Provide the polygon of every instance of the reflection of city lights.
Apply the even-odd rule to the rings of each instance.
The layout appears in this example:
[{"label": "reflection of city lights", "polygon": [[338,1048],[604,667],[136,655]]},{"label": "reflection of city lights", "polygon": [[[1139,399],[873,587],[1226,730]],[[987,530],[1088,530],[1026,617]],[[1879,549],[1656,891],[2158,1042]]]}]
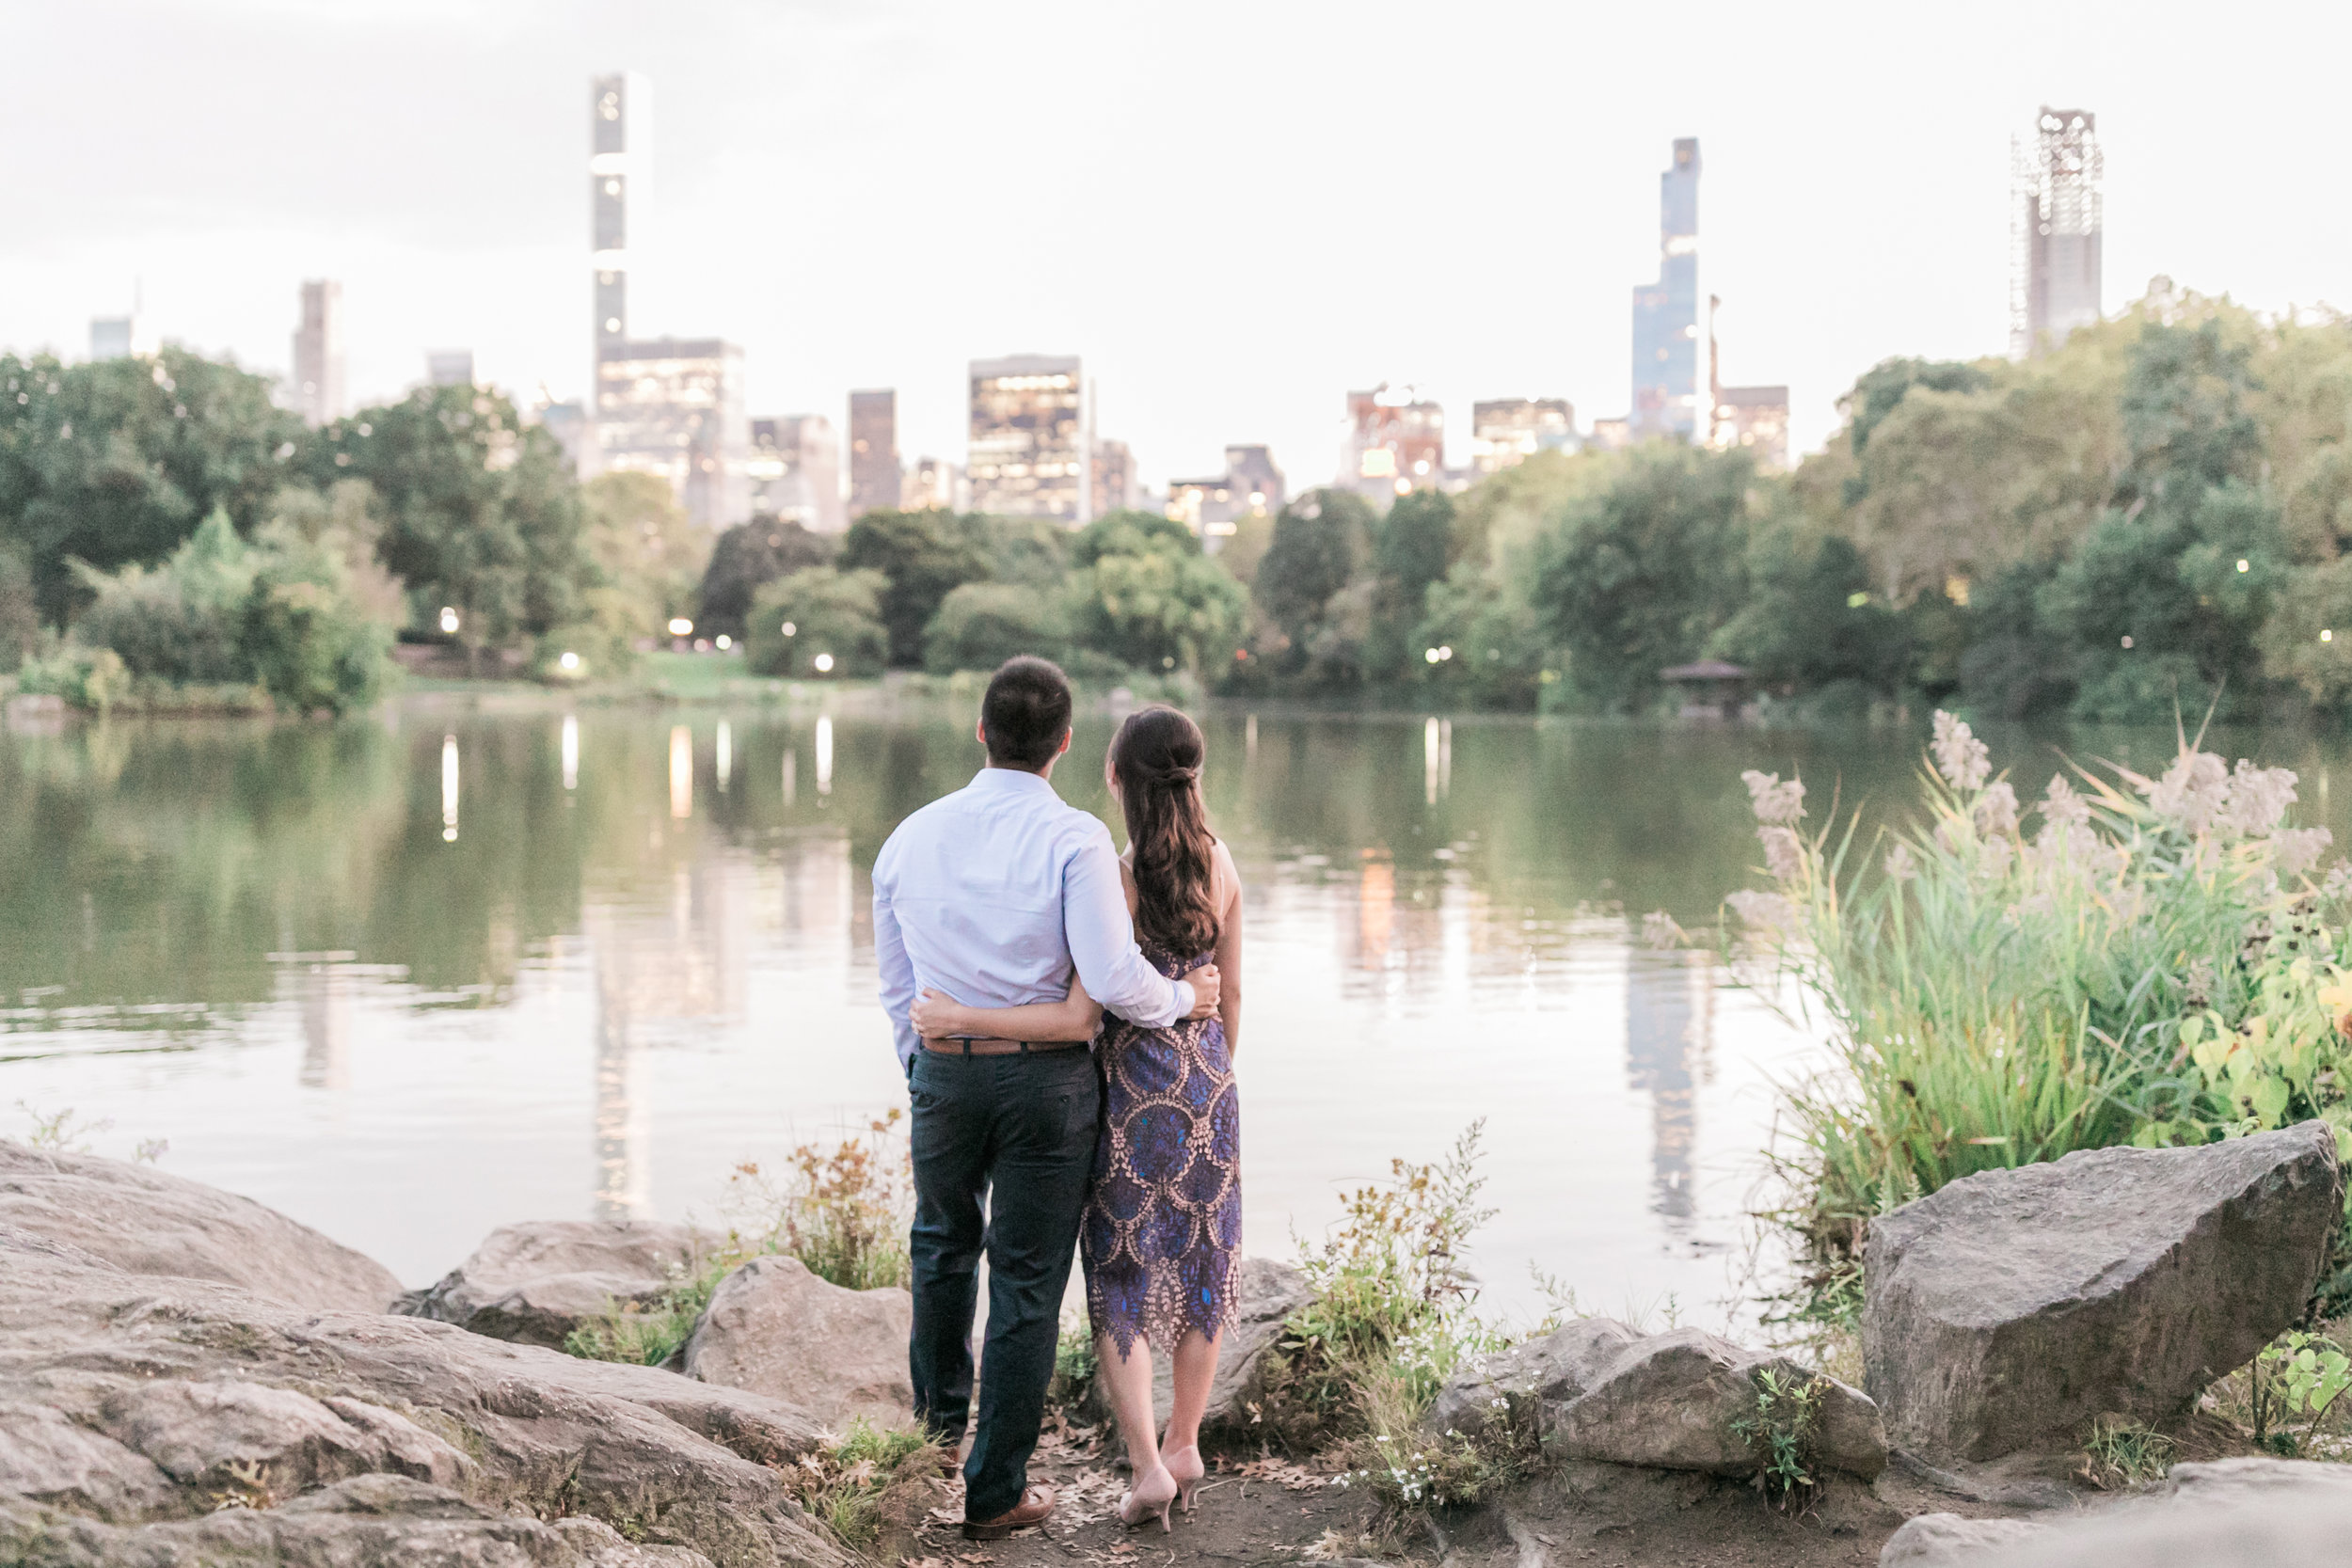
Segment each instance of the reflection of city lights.
[{"label": "reflection of city lights", "polygon": [[692,792],[692,754],[690,730],[680,724],[672,730],[670,739],[670,796],[671,815],[675,820],[691,817]]},{"label": "reflection of city lights", "polygon": [[460,767],[457,745],[453,735],[445,735],[441,756],[441,779],[443,838],[445,842],[454,842],[458,835],[459,773]]},{"label": "reflection of city lights", "polygon": [[566,672],[576,672],[580,667],[580,662],[579,655],[572,651],[565,651],[561,656],[559,661],[560,668]]},{"label": "reflection of city lights", "polygon": [[439,612],[438,625],[440,631],[445,635],[454,635],[459,628],[460,619],[457,610],[453,607],[443,607]]},{"label": "reflection of city lights", "polygon": [[834,657],[829,653],[820,653],[814,657],[813,664],[815,669],[819,674],[831,673],[834,663]]},{"label": "reflection of city lights", "polygon": [[721,721],[717,726],[715,763],[717,790],[722,793],[727,792],[731,771],[731,729],[728,721]]},{"label": "reflection of city lights", "polygon": [[560,744],[563,786],[567,792],[576,789],[578,782],[579,761],[579,729],[576,716],[567,715],[563,721]]},{"label": "reflection of city lights", "polygon": [[670,620],[668,624],[668,631],[675,637],[685,637],[691,635],[694,626],[690,618],[677,617]]},{"label": "reflection of city lights", "polygon": [[815,734],[815,751],[818,790],[820,797],[829,795],[832,788],[834,762],[834,736],[832,720],[828,715],[818,718]]}]

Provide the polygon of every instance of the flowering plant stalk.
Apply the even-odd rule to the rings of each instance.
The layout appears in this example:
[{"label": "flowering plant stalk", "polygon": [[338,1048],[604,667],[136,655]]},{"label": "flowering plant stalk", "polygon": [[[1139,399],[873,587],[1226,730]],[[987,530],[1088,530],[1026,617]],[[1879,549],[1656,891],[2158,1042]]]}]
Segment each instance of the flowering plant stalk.
[{"label": "flowering plant stalk", "polygon": [[[1791,1197],[1779,1216],[1804,1233],[1818,1262],[1853,1259],[1866,1219],[1969,1173],[2057,1158],[2078,1148],[2203,1142],[2302,1114],[2327,1116],[2352,1152],[2342,1092],[2318,1075],[2344,1051],[2342,1032],[2320,1028],[2323,986],[2352,1006],[2335,939],[2317,915],[2344,890],[2342,870],[2315,889],[2305,876],[2330,839],[2326,830],[2284,826],[2296,781],[2291,770],[2226,765],[2185,737],[2169,768],[2153,780],[2120,767],[2054,777],[2037,805],[2025,808],[1964,722],[1938,712],[1918,820],[1862,844],[1854,818],[1806,835],[1802,782],[1747,773],[1770,885],[1730,895],[1756,978],[1788,982],[1796,1010],[1826,1022],[1831,1067],[1784,1092],[1787,1140],[1774,1153]],[[2283,1097],[2257,1081],[2274,1066],[2296,1088]],[[2280,1053],[2281,1027],[2299,1044]]]}]

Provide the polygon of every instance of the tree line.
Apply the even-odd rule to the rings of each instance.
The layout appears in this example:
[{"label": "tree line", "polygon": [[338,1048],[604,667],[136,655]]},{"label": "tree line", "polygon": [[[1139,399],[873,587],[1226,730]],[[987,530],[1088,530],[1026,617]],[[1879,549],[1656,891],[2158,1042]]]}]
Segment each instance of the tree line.
[{"label": "tree line", "polygon": [[613,675],[675,615],[729,639],[761,674],[825,678],[988,668],[1019,651],[1052,654],[1086,679],[1184,671],[1212,689],[1331,700],[1641,714],[1674,702],[1662,671],[1705,657],[1741,665],[1767,704],[1829,718],[1918,701],[2003,719],[2168,720],[2176,712],[2341,711],[2352,699],[2352,325],[2329,312],[2273,319],[2159,283],[2143,301],[2026,362],[1889,360],[1863,374],[1843,401],[1844,427],[1790,475],[1758,474],[1747,454],[1657,441],[1627,451],[1540,454],[1456,496],[1420,490],[1379,507],[1348,490],[1316,489],[1239,526],[1213,555],[1182,525],[1130,510],[1072,532],[1041,520],[936,512],[870,512],[836,538],[761,516],[711,537],[690,526],[659,478],[617,474],[577,484],[551,438],[486,388],[432,388],[312,432],[271,403],[266,380],[185,352],[82,365],[0,356],[0,658],[125,682],[247,682],[293,707],[350,706],[373,695],[390,639],[449,636],[475,664],[511,673]]}]

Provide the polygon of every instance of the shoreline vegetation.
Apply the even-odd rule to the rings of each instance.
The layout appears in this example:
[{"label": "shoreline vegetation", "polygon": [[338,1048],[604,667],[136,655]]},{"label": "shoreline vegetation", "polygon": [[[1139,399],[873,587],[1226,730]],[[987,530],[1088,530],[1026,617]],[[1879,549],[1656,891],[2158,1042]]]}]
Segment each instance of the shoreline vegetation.
[{"label": "shoreline vegetation", "polygon": [[184,351],[83,364],[0,356],[0,679],[86,711],[324,713],[367,708],[406,661],[562,689],[698,701],[732,680],[647,657],[680,641],[739,655],[705,662],[787,685],[949,678],[1025,652],[1055,656],[1083,686],[1414,710],[1660,716],[1685,705],[1667,671],[1716,660],[1738,669],[1700,701],[1776,722],[1867,721],[1940,707],[1980,721],[2163,721],[2177,705],[2240,720],[2344,721],[2352,695],[2352,320],[2323,310],[2270,319],[2158,279],[2127,309],[2026,362],[1887,360],[1862,374],[1841,402],[1845,425],[1790,475],[1756,472],[1749,453],[1669,443],[1537,454],[1454,494],[1314,488],[1239,523],[1213,555],[1186,527],[1150,511],[1119,511],[1073,531],[1043,518],[876,510],[832,537],[772,515],[706,533],[654,475],[572,476],[554,439],[491,388],[432,387],[311,431],[274,403],[267,379]]}]

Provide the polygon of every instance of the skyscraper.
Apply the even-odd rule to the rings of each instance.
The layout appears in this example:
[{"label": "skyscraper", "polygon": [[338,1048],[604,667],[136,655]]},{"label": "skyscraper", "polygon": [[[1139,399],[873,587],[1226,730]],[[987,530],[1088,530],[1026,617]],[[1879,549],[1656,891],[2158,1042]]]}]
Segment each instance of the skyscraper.
[{"label": "skyscraper", "polygon": [[628,215],[632,195],[642,200],[650,181],[652,97],[649,80],[637,72],[620,72],[591,78],[591,216],[594,313],[593,335],[597,359],[628,340],[627,278],[628,264]]},{"label": "skyscraper", "polygon": [[1165,515],[1184,523],[1203,539],[1204,546],[1214,553],[1221,540],[1235,533],[1240,518],[1279,512],[1286,499],[1284,478],[1265,445],[1245,444],[1225,447],[1225,470],[1220,476],[1193,480],[1170,480]]},{"label": "skyscraper", "polygon": [[900,501],[901,471],[896,439],[895,389],[850,391],[849,421],[850,483],[848,515],[851,520],[868,511],[896,509]]},{"label": "skyscraper", "polygon": [[1125,441],[1104,438],[1096,440],[1092,450],[1089,509],[1092,517],[1098,518],[1111,512],[1128,509],[1133,503],[1136,485],[1136,467],[1131,448]]},{"label": "skyscraper", "polygon": [[426,356],[428,383],[434,386],[471,386],[475,380],[475,370],[472,351],[469,349],[429,350]]},{"label": "skyscraper", "polygon": [[2010,353],[2022,358],[2060,343],[2074,328],[2098,322],[2102,314],[2103,160],[2092,112],[2057,109],[2042,108],[2033,141],[2012,140],[2012,250]]},{"label": "skyscraper", "polygon": [[1699,409],[1698,245],[1697,203],[1700,159],[1697,138],[1677,138],[1673,145],[1673,166],[1661,175],[1661,253],[1659,282],[1633,290],[1630,435],[1636,440],[1667,435],[1688,439],[1697,433]]},{"label": "skyscraper", "polygon": [[971,361],[968,470],[972,506],[982,513],[1055,517],[1073,527],[1082,522],[1088,460],[1083,435],[1080,361],[1077,356],[1021,355]]},{"label": "skyscraper", "polygon": [[312,429],[340,419],[345,411],[345,361],[342,328],[341,283],[331,279],[306,280],[300,288],[300,324],[293,339],[293,379],[294,407]]},{"label": "skyscraper", "polygon": [[751,452],[747,467],[751,510],[755,515],[775,515],[797,521],[813,532],[838,533],[849,526],[840,490],[839,440],[829,420],[818,414],[755,420],[750,422]]},{"label": "skyscraper", "polygon": [[1473,469],[1483,477],[1518,465],[1539,451],[1578,449],[1573,406],[1568,401],[1557,399],[1509,399],[1474,403],[1471,445]]}]

